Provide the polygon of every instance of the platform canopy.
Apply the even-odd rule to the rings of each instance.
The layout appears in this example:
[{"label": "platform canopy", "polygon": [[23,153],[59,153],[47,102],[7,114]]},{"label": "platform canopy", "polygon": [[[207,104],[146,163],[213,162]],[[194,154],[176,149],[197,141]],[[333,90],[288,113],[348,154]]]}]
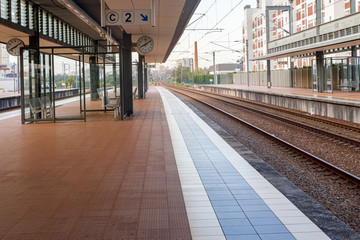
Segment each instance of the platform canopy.
[{"label": "platform canopy", "polygon": [[[118,43],[122,43],[123,31],[132,35],[132,42],[135,43],[142,36],[150,36],[154,41],[154,48],[152,52],[146,55],[145,60],[148,63],[161,63],[166,61],[169,55],[179,39],[200,1],[201,0],[155,0],[155,28],[150,25],[136,25],[110,26],[111,32],[113,37]],[[106,33],[106,28],[101,28],[101,1],[99,0],[35,0],[33,1],[45,9],[85,33],[89,36],[102,42],[103,38],[99,32],[99,28],[103,34]],[[110,10],[121,9],[132,10],[151,9],[152,4],[152,0],[104,0],[106,9]],[[80,17],[80,15],[85,16],[86,19]]]},{"label": "platform canopy", "polygon": [[[181,36],[186,26],[197,6],[200,0],[155,0],[156,24],[155,28],[150,25],[125,25],[121,27],[128,33],[132,35],[132,41],[136,42],[139,37],[146,35],[152,37],[155,43],[154,50],[145,58],[146,62],[164,62],[167,58]],[[109,8],[110,9],[151,9],[151,0],[104,0]]]}]

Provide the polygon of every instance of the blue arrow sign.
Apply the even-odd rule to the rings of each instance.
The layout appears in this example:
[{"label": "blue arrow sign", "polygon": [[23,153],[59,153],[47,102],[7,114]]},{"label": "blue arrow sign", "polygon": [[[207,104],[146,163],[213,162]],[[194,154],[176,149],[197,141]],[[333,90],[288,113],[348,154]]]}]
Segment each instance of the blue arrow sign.
[{"label": "blue arrow sign", "polygon": [[148,21],[148,16],[146,15],[140,14],[142,18],[142,21]]},{"label": "blue arrow sign", "polygon": [[110,26],[113,25],[150,25],[151,11],[150,9],[134,9],[136,10],[131,9],[127,10],[123,9],[114,9],[110,10],[106,10],[106,16],[105,20],[106,20],[105,24]]}]

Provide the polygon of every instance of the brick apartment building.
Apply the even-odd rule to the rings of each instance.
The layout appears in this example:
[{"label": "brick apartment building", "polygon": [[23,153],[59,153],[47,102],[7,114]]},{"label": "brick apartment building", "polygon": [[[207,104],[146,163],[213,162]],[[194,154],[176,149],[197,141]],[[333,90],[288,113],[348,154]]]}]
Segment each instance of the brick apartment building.
[{"label": "brick apartment building", "polygon": [[[290,5],[289,0],[258,0],[257,7],[252,9],[249,5],[244,7],[244,16],[242,32],[243,50],[244,54],[243,58],[243,62],[246,63],[246,41],[248,39],[249,59],[262,56],[266,54],[266,34],[265,9],[266,5],[273,6]],[[316,0],[294,0],[292,5],[293,9],[293,32],[299,32],[316,26]],[[328,22],[350,14],[350,0],[322,0],[322,23]],[[270,11],[270,41],[288,36],[289,34],[289,15],[288,11],[277,10],[275,11]],[[288,69],[290,65],[290,58],[280,58],[275,60],[271,61],[271,65],[272,69]],[[249,61],[249,71],[266,70],[266,61]],[[309,57],[310,58],[297,58],[293,60],[296,67],[310,66],[313,58]],[[356,3],[356,11],[360,11],[360,1],[354,0]],[[246,71],[246,64],[244,64],[244,71]]]}]

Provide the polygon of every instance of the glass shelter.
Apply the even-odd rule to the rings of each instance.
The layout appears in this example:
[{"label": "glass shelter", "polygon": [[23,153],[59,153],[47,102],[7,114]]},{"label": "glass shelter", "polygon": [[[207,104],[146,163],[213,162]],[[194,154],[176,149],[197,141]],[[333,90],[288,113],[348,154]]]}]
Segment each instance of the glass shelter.
[{"label": "glass shelter", "polygon": [[82,47],[49,47],[31,48],[27,47],[22,49],[20,58],[21,68],[21,101],[22,123],[31,122],[44,121],[81,120],[86,121],[87,117],[93,112],[102,112],[113,111],[115,117],[121,114],[121,103],[122,105],[120,86],[121,69],[120,65],[121,55],[121,46],[84,46]]},{"label": "glass shelter", "polygon": [[[321,67],[317,66],[316,60],[313,60],[312,71],[313,91],[320,92],[333,92],[333,90],[347,91],[352,92],[360,92],[360,57],[334,57],[332,58],[325,58],[322,62],[323,66]],[[322,74],[325,80],[322,83],[319,79]],[[318,72],[320,68],[323,72]]]}]

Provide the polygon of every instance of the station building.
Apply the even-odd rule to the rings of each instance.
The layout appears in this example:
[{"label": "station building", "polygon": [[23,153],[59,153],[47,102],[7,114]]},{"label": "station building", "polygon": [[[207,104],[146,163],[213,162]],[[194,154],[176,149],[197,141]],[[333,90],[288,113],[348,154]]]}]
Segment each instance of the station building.
[{"label": "station building", "polygon": [[[265,17],[266,11],[266,6],[287,6],[292,1],[284,0],[279,0],[265,1],[259,0],[255,9],[247,5],[244,9],[244,16],[242,34],[243,50],[244,54],[243,61],[246,63],[246,40],[248,40],[249,59],[260,57],[267,54],[266,29],[266,21]],[[293,21],[292,28],[293,33],[297,33],[316,26],[316,0],[294,0],[292,3],[292,17]],[[269,23],[270,32],[269,41],[280,39],[290,35],[290,28],[289,24],[290,20],[288,11],[280,10],[270,11],[270,25]],[[329,22],[341,18],[350,14],[351,10],[350,0],[332,1],[322,0],[321,17],[321,23]],[[290,59],[285,57],[279,58],[273,60],[271,66],[273,70],[290,68]],[[303,57],[294,59],[294,65],[299,68],[312,65],[313,57]],[[266,70],[266,63],[262,61],[250,61],[249,66],[249,71],[262,71]],[[354,1],[352,13],[360,12],[359,1]],[[351,56],[350,52],[340,54],[340,56]],[[246,72],[246,65],[244,66]],[[333,56],[339,56],[338,54]]]}]

